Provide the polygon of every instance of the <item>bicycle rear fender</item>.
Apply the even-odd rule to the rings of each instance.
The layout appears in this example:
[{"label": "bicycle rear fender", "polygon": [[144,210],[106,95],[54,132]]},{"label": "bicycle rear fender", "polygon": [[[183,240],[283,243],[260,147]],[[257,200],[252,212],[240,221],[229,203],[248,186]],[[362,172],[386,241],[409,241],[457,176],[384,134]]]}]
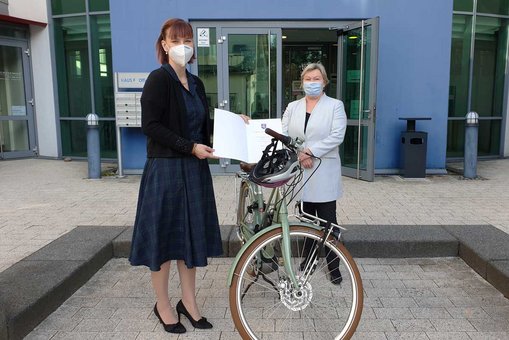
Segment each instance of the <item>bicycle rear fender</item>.
[{"label": "bicycle rear fender", "polygon": [[[273,230],[281,227],[281,224],[275,224],[263,229],[248,240],[241,248],[236,256],[232,265],[230,268],[227,281],[228,287],[230,287],[232,282],[234,271],[241,257],[247,248],[260,236]],[[317,230],[322,230],[322,228],[313,224],[301,222],[289,222],[290,226],[303,226],[311,228]]]}]

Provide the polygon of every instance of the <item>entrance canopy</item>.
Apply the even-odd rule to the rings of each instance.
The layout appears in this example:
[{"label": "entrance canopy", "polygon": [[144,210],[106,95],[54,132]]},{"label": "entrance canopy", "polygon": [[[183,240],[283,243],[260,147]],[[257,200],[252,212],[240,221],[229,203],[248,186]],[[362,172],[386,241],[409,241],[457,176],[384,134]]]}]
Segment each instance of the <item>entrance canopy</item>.
[{"label": "entrance canopy", "polygon": [[5,22],[18,24],[33,25],[42,27],[46,27],[47,23],[30,20],[12,16],[6,15],[1,15],[0,13],[0,22]]}]

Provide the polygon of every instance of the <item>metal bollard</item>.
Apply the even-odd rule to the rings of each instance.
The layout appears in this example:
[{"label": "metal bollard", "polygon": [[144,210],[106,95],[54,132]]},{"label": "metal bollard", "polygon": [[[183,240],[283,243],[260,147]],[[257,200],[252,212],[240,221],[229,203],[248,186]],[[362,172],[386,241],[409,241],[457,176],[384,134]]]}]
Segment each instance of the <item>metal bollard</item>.
[{"label": "metal bollard", "polygon": [[100,146],[99,127],[99,118],[97,114],[91,113],[86,116],[87,124],[87,144],[88,166],[88,179],[97,179],[101,178]]},{"label": "metal bollard", "polygon": [[475,179],[477,176],[477,163],[478,141],[479,115],[475,112],[470,112],[466,114],[465,133],[464,160],[464,178]]}]

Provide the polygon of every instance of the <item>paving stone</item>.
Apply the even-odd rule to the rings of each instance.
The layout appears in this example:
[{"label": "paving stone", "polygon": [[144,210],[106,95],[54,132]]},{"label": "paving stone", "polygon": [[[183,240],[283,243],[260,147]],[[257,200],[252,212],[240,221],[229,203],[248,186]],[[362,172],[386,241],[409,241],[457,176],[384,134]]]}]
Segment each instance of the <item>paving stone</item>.
[{"label": "paving stone", "polygon": [[426,332],[427,337],[431,340],[463,340],[468,339],[468,336],[466,332]]},{"label": "paving stone", "polygon": [[[355,340],[387,340],[387,338],[384,332],[379,332],[373,331],[375,332],[368,332],[358,331],[353,335],[352,339]],[[307,338],[305,333],[305,340],[313,340],[317,339],[315,335],[308,335],[308,337]]]},{"label": "paving stone", "polygon": [[467,332],[468,336],[473,340],[505,340],[509,339],[509,332]]},{"label": "paving stone", "polygon": [[358,326],[357,331],[360,332],[391,332],[396,331],[395,327],[394,326],[389,319],[368,319],[365,320],[361,320],[361,321]]},{"label": "paving stone", "polygon": [[419,280],[420,278],[419,274],[415,272],[388,272],[386,275],[392,280]]},{"label": "paving stone", "polygon": [[437,331],[442,332],[467,331],[471,331],[475,330],[474,326],[468,320],[464,319],[430,319],[431,325],[432,323]]},{"label": "paving stone", "polygon": [[419,279],[421,280],[402,280],[402,282],[406,288],[433,288],[438,286],[434,280],[423,279]]},{"label": "paving stone", "polygon": [[367,272],[388,272],[393,271],[393,268],[389,265],[368,264],[362,264],[359,269],[362,269],[362,271]]},{"label": "paving stone", "polygon": [[469,295],[465,289],[466,288],[458,288],[454,287],[456,288],[430,288],[434,295],[438,297],[442,297],[461,296],[467,296]]},{"label": "paving stone", "polygon": [[375,288],[365,287],[364,289],[366,296],[371,297],[400,297],[400,295],[398,289],[394,288],[389,288],[385,289],[379,288]]},{"label": "paving stone", "polygon": [[[405,286],[401,280],[380,280],[376,279],[374,280],[370,280],[371,283],[374,288],[405,288]],[[363,284],[367,281],[363,280]]]},{"label": "paving stone", "polygon": [[406,264],[396,265],[392,264],[391,267],[393,268],[394,272],[420,272],[424,271],[422,269],[419,265],[414,265]]},{"label": "paving stone", "polygon": [[400,293],[401,297],[434,297],[435,295],[430,288],[398,288],[398,292]]},{"label": "paving stone", "polygon": [[503,306],[499,307],[483,307],[483,309],[490,317],[495,318],[499,318],[509,320],[509,306]]},{"label": "paving stone", "polygon": [[[161,324],[158,321],[154,320],[143,319],[141,316],[140,319],[120,319],[115,328],[114,331],[119,332],[133,332],[148,331],[152,331]],[[117,318],[113,320],[118,320]]]},{"label": "paving stone", "polygon": [[173,334],[161,331],[162,332],[140,332],[137,337],[136,340],[175,340],[179,339],[179,335],[175,334]]},{"label": "paving stone", "polygon": [[433,326],[428,319],[396,319],[391,321],[396,329],[396,331],[400,333],[411,332],[424,332],[432,330],[435,330]]},{"label": "paving stone", "polygon": [[95,338],[93,339],[99,339],[104,340],[108,339],[109,340],[132,340],[137,339],[137,338],[139,334],[138,332],[99,332]]},{"label": "paving stone", "polygon": [[476,307],[499,306],[509,306],[509,299],[498,297],[494,297],[488,296],[490,297],[450,297],[449,299],[455,306],[462,307],[464,306],[469,307],[473,306]]},{"label": "paving stone", "polygon": [[453,305],[451,301],[447,298],[441,297],[415,297],[415,301],[419,307],[452,307]]},{"label": "paving stone", "polygon": [[448,309],[441,307],[420,307],[418,308],[410,308],[410,310],[413,316],[418,319],[445,319],[452,318],[451,314],[448,311]]},{"label": "paving stone", "polygon": [[111,317],[115,311],[115,309],[113,308],[82,308],[77,311],[77,312],[73,314],[72,318],[79,319],[107,319]]},{"label": "paving stone", "polygon": [[479,307],[447,307],[446,309],[449,314],[454,318],[459,319],[485,319],[491,317],[487,314],[483,308]]},{"label": "paving stone", "polygon": [[373,311],[378,319],[400,319],[413,318],[412,314],[410,312],[409,308],[373,308]]},{"label": "paving stone", "polygon": [[67,332],[61,331],[56,333],[52,339],[78,340],[82,340],[95,339],[98,333],[94,332]]},{"label": "paving stone", "polygon": [[385,334],[388,340],[401,340],[405,339],[410,340],[429,340],[425,333],[423,332],[419,332],[415,331],[417,332],[400,332],[396,333],[390,332],[386,332]]},{"label": "paving stone", "polygon": [[379,298],[383,306],[388,308],[393,307],[417,307],[417,304],[413,298],[403,298],[405,297],[397,298],[386,297],[383,297]]},{"label": "paving stone", "polygon": [[[304,332],[274,332],[270,333],[263,333],[261,337],[264,340],[294,340],[303,340],[304,338]],[[240,336],[237,332],[235,340],[236,338],[237,340]],[[223,340],[223,332],[221,335],[221,340]]]},{"label": "paving stone", "polygon": [[509,332],[509,320],[505,319],[470,319],[468,320],[475,328],[475,329],[481,332]]},{"label": "paving stone", "polygon": [[80,332],[109,332],[114,331],[120,320],[116,319],[82,319],[79,323],[74,329],[75,331]]}]

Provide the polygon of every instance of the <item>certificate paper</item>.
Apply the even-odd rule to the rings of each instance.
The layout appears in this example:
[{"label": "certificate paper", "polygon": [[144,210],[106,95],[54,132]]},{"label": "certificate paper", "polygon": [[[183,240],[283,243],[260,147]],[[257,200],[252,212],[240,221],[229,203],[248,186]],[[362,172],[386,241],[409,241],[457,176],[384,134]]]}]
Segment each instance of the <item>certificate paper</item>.
[{"label": "certificate paper", "polygon": [[258,162],[262,155],[263,151],[270,142],[272,137],[264,133],[265,128],[270,128],[275,131],[281,133],[282,127],[280,119],[254,119],[249,121],[249,124],[245,124],[243,119],[239,115],[225,110],[214,109],[214,128],[213,141],[214,155],[219,157],[234,159],[250,163],[254,163]]}]

